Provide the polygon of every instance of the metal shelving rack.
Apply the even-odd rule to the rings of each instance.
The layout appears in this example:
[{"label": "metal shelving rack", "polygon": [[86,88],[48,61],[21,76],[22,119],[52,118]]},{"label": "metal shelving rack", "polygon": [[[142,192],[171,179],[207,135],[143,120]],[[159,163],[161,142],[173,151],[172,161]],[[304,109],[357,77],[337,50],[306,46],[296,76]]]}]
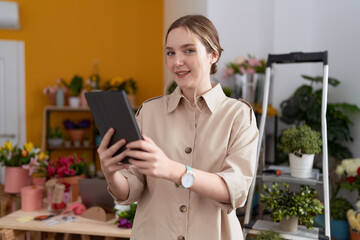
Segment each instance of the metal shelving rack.
[{"label": "metal shelving rack", "polygon": [[[262,108],[262,112],[259,130],[259,141],[257,149],[257,163],[255,171],[255,176],[251,185],[249,192],[245,214],[243,230],[245,240],[248,234],[257,234],[261,231],[272,229],[274,231],[279,232],[282,237],[286,239],[306,240],[311,239],[331,239],[330,228],[329,193],[328,160],[327,137],[326,113],[328,86],[328,60],[327,51],[323,52],[311,52],[309,53],[297,52],[286,54],[269,54],[266,68],[264,88],[264,94]],[[274,174],[262,174],[257,177],[261,149],[263,141],[268,103],[271,69],[272,64],[305,63],[311,63],[314,62],[323,62],[323,79],[321,117],[323,149],[322,150],[323,155],[322,164],[322,174],[320,174],[318,169],[313,169],[312,177],[308,179],[296,178],[290,176],[290,171],[289,167],[277,166],[270,166],[269,169],[278,169],[282,170],[281,176],[274,176]],[[297,232],[284,232],[280,230],[277,223],[259,219],[250,223],[253,196],[257,178],[266,181],[286,182],[291,184],[310,185],[322,184],[324,192],[325,231],[319,228],[307,229],[303,226],[299,226]]]}]

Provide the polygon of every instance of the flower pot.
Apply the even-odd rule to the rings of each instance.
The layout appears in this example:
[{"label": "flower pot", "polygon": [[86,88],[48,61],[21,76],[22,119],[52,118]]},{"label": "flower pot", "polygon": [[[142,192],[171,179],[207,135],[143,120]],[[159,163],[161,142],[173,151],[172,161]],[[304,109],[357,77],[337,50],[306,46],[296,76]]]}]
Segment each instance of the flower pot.
[{"label": "flower pot", "polygon": [[83,129],[68,129],[68,130],[69,137],[74,144],[75,141],[79,141],[82,142],[84,138],[85,134],[85,130]]},{"label": "flower pot", "polygon": [[46,181],[46,177],[42,177],[32,176],[32,184],[35,185],[44,186]]},{"label": "flower pot", "polygon": [[302,154],[302,157],[299,157],[292,153],[289,154],[290,164],[290,168],[291,176],[299,178],[310,178],[312,175],[312,170],[314,158],[314,154]]},{"label": "flower pot", "polygon": [[350,240],[360,240],[360,233],[351,229],[350,225],[349,228],[350,236]]},{"label": "flower pot", "polygon": [[77,96],[70,96],[69,99],[69,106],[71,107],[78,108],[80,105],[80,98]]},{"label": "flower pot", "polygon": [[349,231],[349,225],[347,221],[343,220],[333,220],[332,219],[330,228],[331,230],[331,236],[337,240],[345,240],[349,239],[350,234]]},{"label": "flower pot", "polygon": [[21,167],[9,167],[7,166],[5,170],[5,186],[4,191],[7,193],[19,193],[21,192],[21,188],[30,185],[30,181],[29,170]]},{"label": "flower pot", "polygon": [[82,173],[82,175],[69,177],[64,177],[57,180],[61,183],[67,183],[71,185],[72,196],[72,200],[71,201],[73,202],[77,200],[79,196],[79,185],[78,180],[85,177],[84,176]]},{"label": "flower pot", "polygon": [[63,138],[49,138],[48,137],[47,142],[50,148],[51,147],[58,147],[62,146],[63,140]]},{"label": "flower pot", "polygon": [[293,216],[288,219],[285,218],[280,221],[280,225],[279,226],[282,231],[290,232],[294,232],[298,230],[298,217],[294,216]]}]

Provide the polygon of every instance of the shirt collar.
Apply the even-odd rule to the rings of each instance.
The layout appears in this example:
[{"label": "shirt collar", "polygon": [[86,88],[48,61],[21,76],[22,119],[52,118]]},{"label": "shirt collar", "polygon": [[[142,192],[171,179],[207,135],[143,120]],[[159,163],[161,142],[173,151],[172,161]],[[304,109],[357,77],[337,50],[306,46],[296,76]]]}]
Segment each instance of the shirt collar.
[{"label": "shirt collar", "polygon": [[[202,98],[204,99],[206,104],[211,112],[212,113],[214,113],[220,104],[226,99],[226,95],[224,93],[220,84],[221,83],[216,83],[209,91],[198,97],[198,101]],[[179,104],[181,99],[182,98],[186,99],[185,98],[182,94],[180,89],[178,86],[169,96],[168,98],[167,111],[169,113],[175,110]]]}]

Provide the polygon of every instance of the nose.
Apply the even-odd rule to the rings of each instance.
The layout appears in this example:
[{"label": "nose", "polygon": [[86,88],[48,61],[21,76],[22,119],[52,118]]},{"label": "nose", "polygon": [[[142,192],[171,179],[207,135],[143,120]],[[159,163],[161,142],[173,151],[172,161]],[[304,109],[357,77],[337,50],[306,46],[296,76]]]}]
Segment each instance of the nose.
[{"label": "nose", "polygon": [[179,54],[178,53],[175,57],[175,62],[176,66],[182,66],[184,64],[183,57]]}]

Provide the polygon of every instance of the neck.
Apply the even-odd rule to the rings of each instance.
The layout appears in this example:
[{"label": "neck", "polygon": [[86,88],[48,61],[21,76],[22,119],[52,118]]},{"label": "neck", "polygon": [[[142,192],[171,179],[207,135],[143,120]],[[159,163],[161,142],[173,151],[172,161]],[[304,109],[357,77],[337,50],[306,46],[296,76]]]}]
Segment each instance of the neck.
[{"label": "neck", "polygon": [[[197,88],[189,88],[181,89],[182,94],[188,99],[191,104],[195,103],[194,102],[194,97],[197,97],[202,95],[208,91],[212,88],[211,82],[209,80],[206,85],[200,86]],[[196,94],[195,96],[195,92],[196,90]]]}]

